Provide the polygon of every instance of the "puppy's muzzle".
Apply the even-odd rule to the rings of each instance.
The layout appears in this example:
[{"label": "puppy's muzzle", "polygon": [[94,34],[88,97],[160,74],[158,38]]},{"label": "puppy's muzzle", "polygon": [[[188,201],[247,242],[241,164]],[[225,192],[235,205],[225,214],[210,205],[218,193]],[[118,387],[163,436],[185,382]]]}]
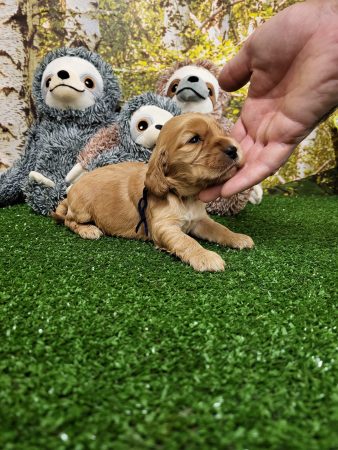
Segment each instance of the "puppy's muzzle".
[{"label": "puppy's muzzle", "polygon": [[243,153],[240,146],[237,142],[230,138],[222,138],[224,139],[220,140],[221,149],[224,155],[232,161],[236,166],[236,167],[241,168],[244,163]]},{"label": "puppy's muzzle", "polygon": [[232,145],[231,145],[226,148],[225,148],[224,152],[227,156],[233,160],[236,160],[238,157],[238,151],[236,146]]}]

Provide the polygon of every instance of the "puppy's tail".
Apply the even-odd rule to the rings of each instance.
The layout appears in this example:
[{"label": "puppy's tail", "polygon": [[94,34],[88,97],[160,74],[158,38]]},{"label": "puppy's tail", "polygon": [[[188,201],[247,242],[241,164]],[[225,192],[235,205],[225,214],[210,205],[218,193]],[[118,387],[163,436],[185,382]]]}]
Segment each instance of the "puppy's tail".
[{"label": "puppy's tail", "polygon": [[56,211],[51,213],[51,217],[58,223],[64,223],[68,210],[68,203],[67,199],[65,199],[57,206]]}]

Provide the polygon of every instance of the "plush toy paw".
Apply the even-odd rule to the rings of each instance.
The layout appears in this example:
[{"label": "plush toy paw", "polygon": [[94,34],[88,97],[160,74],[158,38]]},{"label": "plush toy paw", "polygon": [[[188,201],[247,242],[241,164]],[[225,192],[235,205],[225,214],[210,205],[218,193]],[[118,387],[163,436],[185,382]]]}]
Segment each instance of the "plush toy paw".
[{"label": "plush toy paw", "polygon": [[39,173],[40,172],[32,171],[31,171],[28,176],[29,176],[29,179],[38,183],[39,185],[43,185],[49,187],[55,187],[55,183],[53,181]]},{"label": "plush toy paw", "polygon": [[258,185],[253,186],[251,190],[250,191],[248,201],[253,204],[257,204],[256,205],[261,203],[263,196],[263,190],[260,184],[256,184]]},{"label": "plush toy paw", "polygon": [[66,176],[65,180],[67,184],[74,184],[83,174],[87,172],[82,166],[80,163],[75,164],[71,170],[70,170]]}]

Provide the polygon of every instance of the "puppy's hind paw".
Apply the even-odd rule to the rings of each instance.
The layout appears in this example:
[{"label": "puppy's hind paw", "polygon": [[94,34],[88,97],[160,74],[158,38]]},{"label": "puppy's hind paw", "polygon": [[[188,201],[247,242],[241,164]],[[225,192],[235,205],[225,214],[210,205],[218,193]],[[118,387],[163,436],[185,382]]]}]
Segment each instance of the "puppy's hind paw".
[{"label": "puppy's hind paw", "polygon": [[201,251],[189,257],[189,264],[197,271],[203,272],[206,271],[211,272],[215,272],[224,271],[225,267],[225,262],[217,253],[203,249],[203,252]]},{"label": "puppy's hind paw", "polygon": [[78,232],[80,236],[84,239],[88,239],[95,240],[99,239],[103,234],[101,230],[97,227],[94,225],[84,225],[80,227],[79,226]]}]

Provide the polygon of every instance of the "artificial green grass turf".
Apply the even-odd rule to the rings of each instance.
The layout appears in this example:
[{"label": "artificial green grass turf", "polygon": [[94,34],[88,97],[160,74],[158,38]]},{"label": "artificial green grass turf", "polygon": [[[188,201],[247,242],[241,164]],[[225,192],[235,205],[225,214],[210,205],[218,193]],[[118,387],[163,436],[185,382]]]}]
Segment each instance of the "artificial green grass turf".
[{"label": "artificial green grass turf", "polygon": [[218,219],[234,230],[250,234],[256,242],[255,250],[238,252],[211,244],[202,244],[220,253],[228,263],[227,271],[217,274],[199,274],[170,255],[156,250],[151,244],[114,238],[104,238],[96,242],[85,241],[50,219],[34,215],[25,205],[0,210],[1,267],[0,428],[0,449],[52,449],[230,449],[338,449],[337,324],[335,313],[337,304],[337,199],[332,197],[266,197],[259,207],[248,206],[237,218]]}]

